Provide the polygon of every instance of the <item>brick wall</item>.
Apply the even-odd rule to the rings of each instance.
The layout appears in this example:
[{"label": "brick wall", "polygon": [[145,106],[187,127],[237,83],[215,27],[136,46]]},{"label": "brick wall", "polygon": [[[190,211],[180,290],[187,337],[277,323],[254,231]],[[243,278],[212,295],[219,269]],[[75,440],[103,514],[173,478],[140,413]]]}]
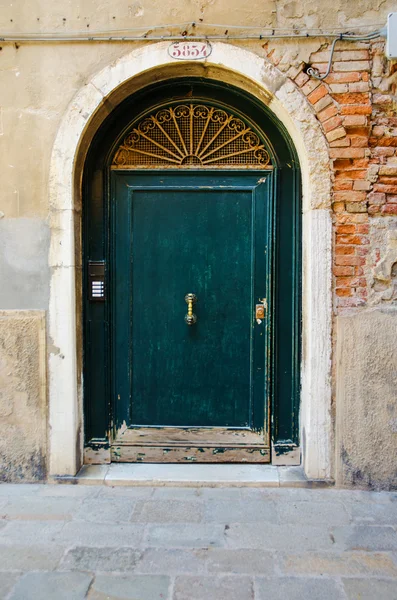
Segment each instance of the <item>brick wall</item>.
[{"label": "brick wall", "polygon": [[[371,218],[382,216],[386,219],[397,214],[397,113],[396,109],[397,65],[386,60],[384,52],[384,42],[341,42],[336,43],[331,72],[324,82],[311,78],[305,72],[306,64],[291,67],[287,73],[307,98],[321,124],[329,145],[330,162],[333,175],[334,251],[334,263],[335,305],[340,309],[366,305],[372,281],[370,276],[373,260],[371,251]],[[331,49],[327,47],[310,55],[310,63],[322,73],[326,72]],[[278,60],[270,50],[268,56],[276,65]],[[375,262],[381,260],[380,251],[375,252]]]}]

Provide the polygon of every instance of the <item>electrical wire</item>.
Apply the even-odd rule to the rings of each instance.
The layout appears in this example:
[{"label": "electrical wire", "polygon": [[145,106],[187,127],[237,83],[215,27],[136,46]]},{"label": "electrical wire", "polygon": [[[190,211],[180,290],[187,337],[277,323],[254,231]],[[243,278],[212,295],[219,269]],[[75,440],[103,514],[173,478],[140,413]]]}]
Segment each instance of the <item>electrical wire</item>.
[{"label": "electrical wire", "polygon": [[[112,29],[105,31],[92,31],[88,34],[84,31],[68,33],[47,32],[43,33],[37,32],[27,32],[21,33],[9,32],[0,34],[0,41],[5,42],[89,42],[94,41],[111,42],[140,41],[144,40],[153,41],[181,41],[185,40],[196,41],[200,39],[213,40],[246,40],[311,38],[316,37],[335,37],[349,41],[358,40],[370,40],[385,34],[383,29],[377,29],[367,34],[359,33],[355,34],[340,28],[335,28],[331,31],[325,32],[318,28],[304,28],[304,33],[298,33],[296,29],[276,28],[257,26],[252,26],[189,22],[176,24],[152,25],[144,27],[132,27],[124,29]],[[173,29],[174,28],[184,29],[183,33],[156,35],[149,34],[137,35],[131,35],[131,32]],[[204,28],[218,28],[223,30],[225,34],[199,34],[193,35],[186,32],[187,27],[192,29]],[[239,34],[228,35],[228,30],[240,30],[257,31],[257,35]],[[381,24],[368,24],[357,27],[361,29],[368,28],[381,27]]]}]

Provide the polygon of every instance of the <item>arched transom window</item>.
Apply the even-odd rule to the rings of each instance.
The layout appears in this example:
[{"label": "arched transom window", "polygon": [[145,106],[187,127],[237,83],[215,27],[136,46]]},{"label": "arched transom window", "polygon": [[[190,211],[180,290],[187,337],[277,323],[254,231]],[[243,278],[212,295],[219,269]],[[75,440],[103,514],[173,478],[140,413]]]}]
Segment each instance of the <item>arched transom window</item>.
[{"label": "arched transom window", "polygon": [[112,164],[113,168],[199,167],[212,168],[221,167],[232,168],[267,168],[271,167],[269,154],[262,140],[242,118],[234,115],[224,109],[197,103],[188,103],[162,108],[143,118],[134,124],[117,149]]}]

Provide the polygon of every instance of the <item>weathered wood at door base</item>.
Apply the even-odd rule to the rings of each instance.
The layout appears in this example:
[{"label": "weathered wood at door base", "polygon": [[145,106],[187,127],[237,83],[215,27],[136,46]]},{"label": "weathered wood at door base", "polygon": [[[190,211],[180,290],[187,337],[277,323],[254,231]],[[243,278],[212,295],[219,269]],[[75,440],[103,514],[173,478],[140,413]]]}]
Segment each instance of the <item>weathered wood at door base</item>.
[{"label": "weathered wood at door base", "polygon": [[226,446],[264,446],[264,438],[263,433],[254,432],[248,429],[232,429],[219,427],[209,428],[195,428],[191,427],[185,428],[163,427],[132,427],[119,432],[115,440],[114,444],[151,445],[159,445],[164,446],[181,444],[189,447],[198,445],[203,446],[221,447]]},{"label": "weathered wood at door base", "polygon": [[194,446],[190,447],[182,446],[165,447],[152,445],[148,446],[114,445],[111,449],[111,457],[113,462],[125,462],[154,463],[158,462],[181,463],[270,463],[270,449],[256,446],[254,447],[204,447]]}]

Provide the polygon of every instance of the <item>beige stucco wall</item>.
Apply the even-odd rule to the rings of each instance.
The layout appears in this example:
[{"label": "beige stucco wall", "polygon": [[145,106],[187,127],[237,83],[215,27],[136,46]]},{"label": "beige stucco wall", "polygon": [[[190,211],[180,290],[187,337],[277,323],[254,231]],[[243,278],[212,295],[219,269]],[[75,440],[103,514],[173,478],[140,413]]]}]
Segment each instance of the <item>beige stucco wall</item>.
[{"label": "beige stucco wall", "polygon": [[355,315],[346,315],[337,319],[337,341],[336,380],[337,392],[336,415],[336,484],[348,486],[369,487],[377,489],[397,489],[397,354],[396,349],[397,327],[397,306],[363,312]]},{"label": "beige stucco wall", "polygon": [[[58,225],[49,217],[49,176],[51,153],[63,116],[76,94],[103,69],[138,47],[144,47],[155,42],[67,42],[51,44],[18,42],[0,44],[0,168],[2,183],[0,190],[0,280],[7,283],[0,286],[0,309],[33,309],[49,311],[50,278],[59,266],[49,266],[48,258],[50,235]],[[156,0],[63,2],[58,4],[45,0],[13,3],[0,1],[0,34],[27,32],[93,32],[143,27],[138,33],[156,34],[154,26],[174,23],[187,25],[167,28],[165,33],[194,33],[195,28],[187,23],[197,22],[208,34],[219,30],[204,25],[212,23],[285,28],[314,27],[357,29],[360,25],[375,29],[384,24],[388,13],[395,9],[395,0],[335,1],[331,11],[327,0],[255,0],[247,4],[237,0],[175,0],[171,2]],[[41,469],[24,467],[25,477],[38,477],[45,472],[45,435],[41,427],[46,423],[43,393],[35,391],[28,401],[17,391],[22,384],[19,353],[7,350],[7,373],[13,373],[4,384],[7,391],[0,396],[0,413],[10,429],[23,431],[26,441],[18,447],[10,443],[8,436],[0,438],[0,448],[8,446],[6,461],[27,465],[29,455],[42,456]],[[353,468],[376,470],[378,458],[367,443],[356,454],[353,450],[353,438],[348,436],[349,420],[353,418],[349,402],[355,403],[352,388],[335,385],[334,406],[341,407],[336,420],[341,429],[336,448],[339,483],[351,483],[351,472],[340,466],[340,447],[349,448]],[[321,49],[326,39],[318,37],[309,40],[229,41],[233,45],[246,48],[262,59],[272,53],[279,59],[278,68],[284,72],[309,59],[311,53]],[[0,349],[16,336],[22,318],[11,312],[1,312]],[[33,342],[24,349],[24,359],[36,373],[32,386],[42,386],[45,370]],[[393,402],[393,389],[386,385],[389,401],[377,404],[379,426],[387,421],[389,407]],[[385,382],[391,380],[388,362],[379,360],[373,379]],[[338,341],[338,365],[349,367],[350,345]],[[372,311],[362,311],[358,317],[362,334],[373,325]],[[393,482],[393,461],[389,460],[382,475],[385,481]],[[366,353],[363,344],[357,344],[358,363],[365,365]],[[372,329],[381,352],[383,329]],[[31,428],[24,415],[33,410],[36,426]],[[389,434],[388,448],[396,448],[396,434]],[[36,323],[29,321],[30,336],[38,335]],[[370,387],[364,380],[361,384],[371,399]],[[59,352],[48,339],[49,352]],[[389,340],[389,347],[397,352],[395,340]],[[344,381],[340,368],[334,373]],[[335,331],[343,339],[341,325]],[[252,36],[253,31],[247,29],[245,33]]]},{"label": "beige stucco wall", "polygon": [[43,311],[0,311],[0,425],[1,429],[0,442],[0,481],[14,482],[39,480],[46,477],[47,431],[46,372],[45,316]]}]

